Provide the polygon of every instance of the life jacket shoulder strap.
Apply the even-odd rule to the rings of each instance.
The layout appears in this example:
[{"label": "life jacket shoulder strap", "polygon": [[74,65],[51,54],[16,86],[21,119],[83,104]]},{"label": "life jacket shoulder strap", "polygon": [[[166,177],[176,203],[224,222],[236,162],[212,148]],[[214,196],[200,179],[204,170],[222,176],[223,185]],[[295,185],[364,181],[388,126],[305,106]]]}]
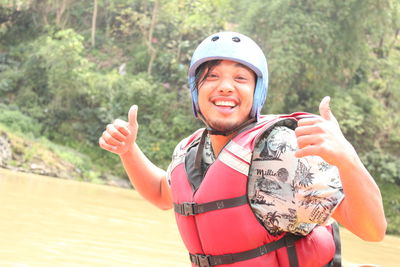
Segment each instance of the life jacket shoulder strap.
[{"label": "life jacket shoulder strap", "polygon": [[341,248],[340,231],[339,226],[337,222],[334,222],[332,225],[332,233],[334,240],[336,251],[335,249],[335,254],[332,260],[326,265],[323,267],[342,267],[341,254]]}]

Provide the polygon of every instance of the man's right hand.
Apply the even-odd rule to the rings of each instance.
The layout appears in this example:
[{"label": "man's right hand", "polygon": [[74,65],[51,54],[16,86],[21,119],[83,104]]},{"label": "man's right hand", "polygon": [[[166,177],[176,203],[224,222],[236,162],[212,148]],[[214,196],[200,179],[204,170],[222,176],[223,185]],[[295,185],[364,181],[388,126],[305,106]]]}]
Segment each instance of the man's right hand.
[{"label": "man's right hand", "polygon": [[118,119],[112,123],[107,125],[106,129],[102,135],[99,139],[99,143],[100,147],[106,150],[121,156],[133,148],[133,145],[136,140],[138,130],[137,115],[138,106],[134,104],[130,109],[128,115],[128,122]]}]

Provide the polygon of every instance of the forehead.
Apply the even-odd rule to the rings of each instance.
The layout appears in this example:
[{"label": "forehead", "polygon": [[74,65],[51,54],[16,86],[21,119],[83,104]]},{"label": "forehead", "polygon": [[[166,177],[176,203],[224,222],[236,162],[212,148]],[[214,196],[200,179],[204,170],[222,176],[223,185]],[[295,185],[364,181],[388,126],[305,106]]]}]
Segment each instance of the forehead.
[{"label": "forehead", "polygon": [[255,74],[253,70],[247,66],[239,62],[234,61],[230,60],[220,60],[213,66],[210,68],[212,69],[219,66],[231,66],[235,68],[245,69],[246,70],[254,74]]}]

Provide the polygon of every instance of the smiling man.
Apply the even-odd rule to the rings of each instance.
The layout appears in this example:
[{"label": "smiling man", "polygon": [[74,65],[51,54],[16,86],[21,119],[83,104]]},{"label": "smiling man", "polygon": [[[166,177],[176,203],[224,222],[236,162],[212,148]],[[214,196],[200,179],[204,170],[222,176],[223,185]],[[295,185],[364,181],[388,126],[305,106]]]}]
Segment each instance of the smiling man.
[{"label": "smiling man", "polygon": [[254,90],[256,82],[256,78],[254,72],[250,69],[241,64],[232,61],[224,60],[215,62],[211,61],[204,63],[203,67],[199,66],[198,73],[202,73],[202,77],[197,81],[199,89],[199,105],[200,113],[204,119],[204,122],[214,129],[221,131],[229,131],[234,129],[246,121],[250,118],[249,114],[252,107]]},{"label": "smiling man", "polygon": [[329,107],[329,97],[325,97],[320,104],[320,116],[298,112],[290,115],[260,115],[267,94],[268,82],[267,62],[262,51],[254,41],[242,34],[231,32],[221,32],[209,36],[195,49],[189,69],[189,79],[194,115],[205,123],[206,128],[198,130],[177,145],[167,172],[162,170],[148,160],[135,143],[138,129],[136,104],[130,108],[128,122],[118,120],[108,125],[98,143],[102,148],[119,155],[134,187],[145,198],[162,209],[174,208],[178,228],[189,253],[192,265],[201,267],[222,265],[239,267],[250,266],[340,266],[340,244],[335,220],[364,240],[373,241],[382,240],[386,227],[381,195],[377,185],[360,160],[352,145],[345,139],[336,120]]}]

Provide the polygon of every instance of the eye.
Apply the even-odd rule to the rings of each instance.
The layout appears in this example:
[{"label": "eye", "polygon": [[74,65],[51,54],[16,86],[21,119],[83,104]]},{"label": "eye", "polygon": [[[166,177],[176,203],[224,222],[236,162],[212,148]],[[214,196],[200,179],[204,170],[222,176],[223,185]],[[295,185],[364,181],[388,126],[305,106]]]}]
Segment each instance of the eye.
[{"label": "eye", "polygon": [[234,78],[237,80],[241,82],[245,82],[249,80],[249,79],[248,75],[243,74],[239,74]]},{"label": "eye", "polygon": [[208,73],[206,77],[203,78],[207,81],[214,81],[218,79],[218,75],[215,73]]},{"label": "eye", "polygon": [[208,79],[214,79],[218,78],[218,75],[216,73],[210,72],[212,73],[208,73],[206,77],[206,79],[210,80]]}]

